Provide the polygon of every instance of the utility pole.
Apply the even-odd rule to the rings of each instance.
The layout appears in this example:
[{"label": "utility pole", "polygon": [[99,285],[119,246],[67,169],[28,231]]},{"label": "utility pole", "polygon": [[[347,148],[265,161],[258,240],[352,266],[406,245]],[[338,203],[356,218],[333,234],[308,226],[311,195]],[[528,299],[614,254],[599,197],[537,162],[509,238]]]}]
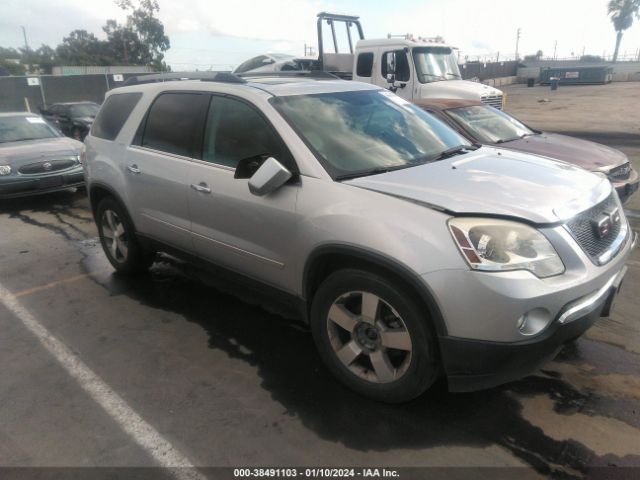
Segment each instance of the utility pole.
[{"label": "utility pole", "polygon": [[517,30],[516,43],[515,60],[518,61],[519,59],[519,42],[521,35],[521,29],[520,26]]},{"label": "utility pole", "polygon": [[558,43],[556,39],[554,46],[554,52],[553,57],[555,61],[557,57],[556,53],[557,51],[557,43]]},{"label": "utility pole", "polygon": [[21,26],[21,27],[23,34],[24,41],[25,47],[25,56],[27,60],[27,69],[29,73],[31,69],[31,66],[29,60],[30,57],[29,52],[29,48],[26,34],[26,30],[24,26]]}]

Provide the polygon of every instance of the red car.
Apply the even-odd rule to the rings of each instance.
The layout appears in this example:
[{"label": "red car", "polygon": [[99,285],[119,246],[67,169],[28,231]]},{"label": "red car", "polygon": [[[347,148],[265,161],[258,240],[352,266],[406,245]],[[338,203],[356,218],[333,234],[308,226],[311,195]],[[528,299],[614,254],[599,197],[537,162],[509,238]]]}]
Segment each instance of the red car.
[{"label": "red car", "polygon": [[639,181],[638,173],[632,168],[626,155],[618,150],[596,143],[563,135],[534,130],[508,114],[477,101],[452,99],[423,99],[414,102],[417,106],[441,119],[458,131],[472,142],[541,155],[568,162],[594,172],[604,173],[615,187],[622,202],[626,202],[633,193],[638,189]]}]

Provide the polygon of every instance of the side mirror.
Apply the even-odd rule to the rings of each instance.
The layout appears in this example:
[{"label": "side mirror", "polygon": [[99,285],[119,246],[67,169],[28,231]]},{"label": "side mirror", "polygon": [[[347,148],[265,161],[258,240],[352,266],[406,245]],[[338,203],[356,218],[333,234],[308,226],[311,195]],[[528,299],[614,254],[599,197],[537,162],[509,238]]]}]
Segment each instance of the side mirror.
[{"label": "side mirror", "polygon": [[248,186],[251,193],[257,196],[264,196],[276,190],[286,183],[292,176],[291,172],[273,157],[269,157],[260,164],[260,159],[253,157],[248,159],[243,160],[238,164],[234,178],[249,178]]},{"label": "side mirror", "polygon": [[386,56],[386,66],[387,74],[386,78],[388,83],[394,83],[396,74],[396,52],[389,52]]}]

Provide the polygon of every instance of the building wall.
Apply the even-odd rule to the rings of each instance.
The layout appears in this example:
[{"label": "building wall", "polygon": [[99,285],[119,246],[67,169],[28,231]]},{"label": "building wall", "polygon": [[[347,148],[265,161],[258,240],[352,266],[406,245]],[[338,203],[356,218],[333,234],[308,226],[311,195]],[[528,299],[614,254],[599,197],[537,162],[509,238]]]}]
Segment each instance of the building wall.
[{"label": "building wall", "polygon": [[576,61],[564,61],[560,62],[546,61],[541,61],[537,62],[523,62],[524,66],[517,68],[517,75],[523,82],[528,78],[534,78],[539,79],[541,70],[547,68],[590,66],[606,65],[613,68],[613,72],[612,81],[640,81],[640,62],[627,62],[611,63],[609,62],[601,64]]}]

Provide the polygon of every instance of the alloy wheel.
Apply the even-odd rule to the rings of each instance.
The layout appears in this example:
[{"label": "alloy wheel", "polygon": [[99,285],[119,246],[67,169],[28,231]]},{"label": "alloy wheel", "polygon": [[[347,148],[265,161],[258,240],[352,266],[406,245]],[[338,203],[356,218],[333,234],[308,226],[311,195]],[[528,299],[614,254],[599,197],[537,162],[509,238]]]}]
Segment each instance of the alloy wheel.
[{"label": "alloy wheel", "polygon": [[330,307],[326,321],[330,343],[338,360],[353,373],[363,379],[373,383],[389,383],[400,379],[406,372],[411,362],[412,346],[411,336],[402,318],[390,304],[372,292],[347,292],[337,298]]},{"label": "alloy wheel", "polygon": [[127,260],[128,250],[128,241],[125,229],[123,224],[117,213],[110,209],[106,209],[103,214],[101,222],[103,239],[106,247],[112,258],[119,263],[123,263]]}]

